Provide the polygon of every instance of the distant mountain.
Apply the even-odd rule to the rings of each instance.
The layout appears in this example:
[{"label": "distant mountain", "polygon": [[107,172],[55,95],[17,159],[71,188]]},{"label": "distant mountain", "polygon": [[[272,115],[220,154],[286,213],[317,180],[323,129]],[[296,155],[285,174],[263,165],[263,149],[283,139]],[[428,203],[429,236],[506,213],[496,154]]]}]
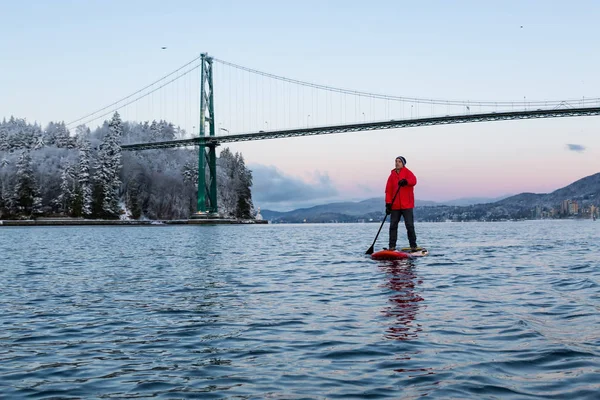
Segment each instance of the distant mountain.
[{"label": "distant mountain", "polygon": [[596,174],[583,178],[565,187],[548,194],[524,193],[508,197],[502,200],[492,203],[474,205],[463,207],[441,206],[420,209],[415,215],[418,220],[434,221],[455,220],[461,221],[484,220],[525,219],[531,219],[539,212],[543,211],[554,217],[563,217],[559,214],[561,203],[565,200],[576,201],[580,209],[585,209],[592,205],[600,207],[600,172]]},{"label": "distant mountain", "polygon": [[[260,211],[264,219],[274,221],[279,219],[286,222],[302,222],[305,220],[315,222],[328,222],[334,220],[362,219],[377,218],[385,209],[385,200],[382,196],[381,198],[372,198],[357,202],[339,202],[298,209],[287,212],[279,212],[266,209]],[[432,206],[440,204],[432,201],[427,201],[415,200],[416,206]]]},{"label": "distant mountain", "polygon": [[453,200],[440,202],[436,205],[462,206],[467,206],[476,204],[480,204],[493,203],[502,200],[511,196],[512,195],[506,195],[494,198],[479,197],[461,198]]},{"label": "distant mountain", "polygon": [[518,195],[509,197],[499,202],[500,205],[509,205],[530,207],[541,206],[547,207],[560,205],[562,201],[568,199],[577,201],[581,207],[591,204],[597,205],[600,198],[600,172],[596,174],[583,178],[565,187],[548,194],[523,193]]},{"label": "distant mountain", "polygon": [[[560,208],[561,201],[569,199],[577,201],[580,207],[586,207],[590,205],[600,206],[600,172],[579,180],[565,187],[548,194],[523,193],[508,197],[504,196],[496,199],[482,198],[464,198],[446,202],[438,202],[415,200],[415,219],[423,221],[466,220],[489,220],[523,218],[531,217],[533,209],[537,207],[545,209]],[[359,202],[342,202],[320,205],[308,208],[303,208],[287,212],[279,212],[268,210],[261,210],[262,218],[275,222],[289,223],[300,222],[334,222],[381,221],[384,215],[384,198],[369,198]]]}]

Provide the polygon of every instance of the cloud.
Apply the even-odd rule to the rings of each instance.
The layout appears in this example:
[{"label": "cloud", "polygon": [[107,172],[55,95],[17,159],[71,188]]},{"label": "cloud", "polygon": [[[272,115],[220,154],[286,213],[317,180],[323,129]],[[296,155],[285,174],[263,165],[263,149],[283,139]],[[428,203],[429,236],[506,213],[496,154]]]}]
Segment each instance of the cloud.
[{"label": "cloud", "polygon": [[580,153],[584,152],[586,149],[586,147],[582,145],[576,144],[567,144],[566,146],[569,151],[572,151]]},{"label": "cloud", "polygon": [[287,176],[275,167],[258,164],[248,165],[252,172],[253,178],[252,195],[254,204],[263,209],[267,208],[281,210],[314,205],[337,196],[338,192],[331,181],[327,173],[324,174],[319,172],[314,172],[314,182],[306,182],[298,178]]}]

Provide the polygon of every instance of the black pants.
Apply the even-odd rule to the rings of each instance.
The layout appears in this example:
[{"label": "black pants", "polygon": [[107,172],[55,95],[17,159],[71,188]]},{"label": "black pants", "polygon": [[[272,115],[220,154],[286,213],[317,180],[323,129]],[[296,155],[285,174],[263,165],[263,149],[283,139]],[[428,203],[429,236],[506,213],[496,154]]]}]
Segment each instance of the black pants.
[{"label": "black pants", "polygon": [[391,217],[389,232],[389,248],[396,248],[398,226],[400,220],[403,216],[406,229],[410,247],[417,247],[416,239],[416,235],[414,225],[414,220],[413,209],[403,209],[399,210],[391,210]]}]

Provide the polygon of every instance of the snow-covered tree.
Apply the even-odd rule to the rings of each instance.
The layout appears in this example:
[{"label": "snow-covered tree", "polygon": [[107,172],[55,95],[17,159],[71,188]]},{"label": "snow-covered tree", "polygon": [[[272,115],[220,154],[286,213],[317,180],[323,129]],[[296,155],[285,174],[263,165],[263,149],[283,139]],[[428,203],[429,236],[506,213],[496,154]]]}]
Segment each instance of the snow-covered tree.
[{"label": "snow-covered tree", "polygon": [[16,180],[13,198],[16,211],[25,215],[31,215],[39,213],[41,204],[41,200],[37,188],[32,165],[32,161],[30,153],[28,150],[24,150],[21,154],[17,163]]},{"label": "snow-covered tree", "polygon": [[54,202],[58,206],[60,210],[63,214],[71,214],[73,210],[73,203],[75,196],[75,192],[73,187],[74,183],[74,170],[70,163],[67,160],[64,165],[62,170],[61,177],[60,191]]},{"label": "snow-covered tree", "polygon": [[251,195],[252,177],[251,171],[247,169],[242,155],[238,153],[234,154],[226,147],[220,154],[218,161],[218,176],[217,180],[218,186],[218,203],[220,211],[223,215],[233,217],[245,219],[249,219],[253,218],[253,207]]},{"label": "snow-covered tree", "polygon": [[12,149],[31,149],[39,142],[42,135],[42,129],[36,124],[32,125],[27,123],[25,119],[11,117],[7,124],[9,135],[9,147]]},{"label": "snow-covered tree", "polygon": [[89,218],[92,214],[92,204],[93,200],[92,193],[92,182],[90,173],[91,157],[91,149],[90,142],[84,137],[79,137],[79,161],[77,174],[79,198],[80,198],[81,211],[81,215]]},{"label": "snow-covered tree", "polygon": [[80,147],[83,140],[85,140],[89,141],[91,136],[91,132],[89,128],[84,125],[78,125],[75,129],[76,144]]},{"label": "snow-covered tree", "polygon": [[7,151],[10,149],[9,142],[9,138],[8,129],[4,124],[0,124],[0,151]]},{"label": "snow-covered tree", "polygon": [[235,187],[238,197],[237,201],[236,216],[237,218],[248,219],[254,218],[254,210],[251,193],[252,179],[252,172],[246,168],[243,156],[239,153],[236,153],[236,168],[235,172],[236,174],[234,182]]},{"label": "snow-covered tree", "polygon": [[75,147],[75,146],[69,131],[66,127],[64,122],[60,122],[57,127],[56,146],[60,148],[66,148],[70,149]]},{"label": "snow-covered tree", "polygon": [[2,192],[0,189],[0,219],[7,213],[6,210],[6,203]]},{"label": "snow-covered tree", "polygon": [[4,215],[8,214],[8,210],[9,206],[8,201],[7,201],[3,183],[0,179],[0,219],[4,217]]},{"label": "snow-covered tree", "polygon": [[73,148],[74,144],[69,132],[64,122],[50,122],[43,133],[44,143],[49,146],[55,146],[59,148]]},{"label": "snow-covered tree", "polygon": [[119,114],[116,111],[108,125],[108,131],[99,149],[96,172],[98,189],[97,189],[98,201],[101,201],[100,212],[105,217],[116,217],[119,213],[119,190],[121,185],[120,176],[122,161],[120,143],[123,131],[123,125]]},{"label": "snow-covered tree", "polygon": [[10,170],[10,163],[8,159],[3,157],[0,161],[0,218],[4,218],[5,216],[10,215],[10,211],[13,207],[12,206],[12,197],[13,199],[12,187],[10,183],[13,179],[14,174]]},{"label": "snow-covered tree", "polygon": [[149,130],[150,138],[149,136],[150,141],[158,141],[160,136],[160,129],[158,124],[156,120],[153,120],[151,124],[150,125]]},{"label": "snow-covered tree", "polygon": [[197,186],[198,180],[198,162],[195,160],[189,161],[183,166],[182,171],[184,182],[192,184]]},{"label": "snow-covered tree", "polygon": [[236,215],[237,201],[237,194],[233,184],[235,173],[235,157],[228,148],[224,148],[221,152],[217,162],[217,185],[218,205],[220,213],[224,216],[229,217],[233,217]]},{"label": "snow-covered tree", "polygon": [[[172,140],[186,133],[166,121],[135,123],[122,121],[116,113],[110,120],[93,130],[81,125],[75,129],[75,135],[67,140],[66,129],[63,123],[51,123],[43,132],[37,124],[30,124],[24,119],[14,118],[0,120],[0,196],[4,206],[3,217],[23,217],[29,214],[16,199],[15,190],[19,160],[22,154],[14,150],[27,149],[31,157],[30,167],[37,192],[31,207],[40,206],[43,214],[50,215],[64,210],[64,206],[56,205],[55,200],[59,198],[63,200],[72,195],[70,215],[92,218],[116,217],[120,211],[120,204],[124,204],[134,218],[167,219],[187,218],[196,210],[197,192],[198,150],[186,148],[121,152],[119,142],[134,143],[151,141],[151,136],[156,140]],[[245,217],[251,205],[250,195],[251,173],[244,167],[242,155],[238,155],[225,148],[217,160],[217,188],[219,211],[223,216]],[[63,175],[65,163],[70,163],[75,175],[69,186],[69,179]],[[27,180],[22,180],[21,191],[25,191]],[[76,143],[77,150],[69,148]]]},{"label": "snow-covered tree", "polygon": [[46,128],[43,132],[42,138],[44,139],[42,141],[45,145],[50,146],[55,146],[56,144],[57,128],[57,124],[53,123],[55,122],[50,122],[46,127]]}]

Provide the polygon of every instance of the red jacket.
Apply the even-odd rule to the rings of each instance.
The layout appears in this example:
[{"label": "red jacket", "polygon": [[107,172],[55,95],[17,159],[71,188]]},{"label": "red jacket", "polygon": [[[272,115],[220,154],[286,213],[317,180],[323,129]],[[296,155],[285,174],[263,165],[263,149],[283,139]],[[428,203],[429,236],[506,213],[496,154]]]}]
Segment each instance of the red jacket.
[{"label": "red jacket", "polygon": [[404,167],[398,172],[394,169],[393,169],[387,181],[385,192],[385,200],[386,204],[391,202],[399,187],[398,182],[403,179],[406,179],[408,184],[407,186],[400,187],[399,191],[392,205],[392,210],[407,209],[414,208],[414,187],[417,183],[417,178],[408,168]]}]

